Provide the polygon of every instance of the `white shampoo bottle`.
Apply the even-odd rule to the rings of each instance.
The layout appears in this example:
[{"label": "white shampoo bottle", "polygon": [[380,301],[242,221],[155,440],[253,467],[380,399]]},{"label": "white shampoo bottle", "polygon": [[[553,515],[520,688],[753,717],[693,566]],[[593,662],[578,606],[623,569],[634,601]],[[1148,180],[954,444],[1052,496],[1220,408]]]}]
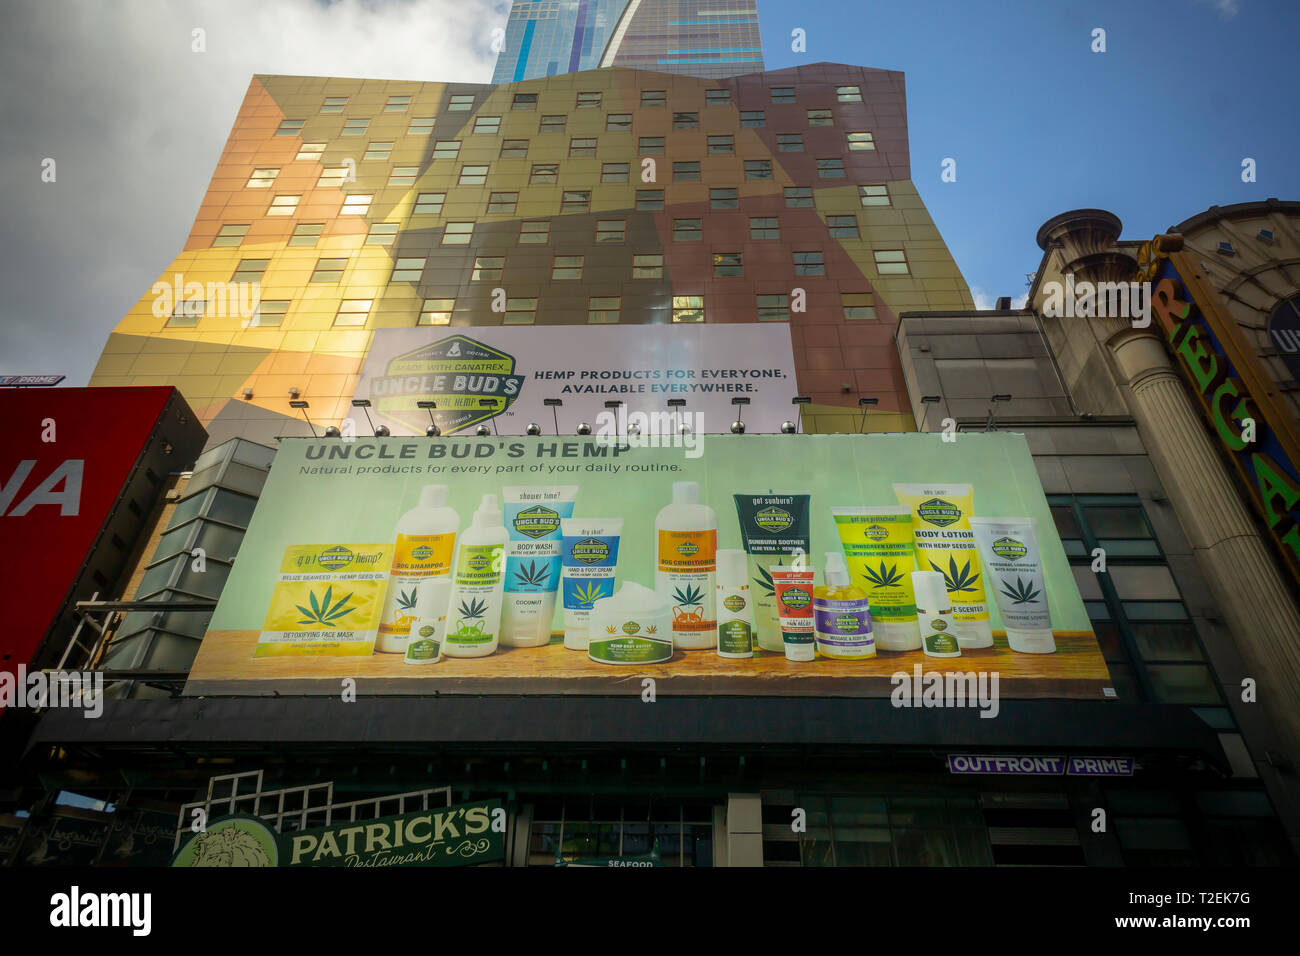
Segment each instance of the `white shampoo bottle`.
[{"label": "white shampoo bottle", "polygon": [[409,639],[411,622],[415,619],[418,586],[427,579],[449,574],[455,539],[459,526],[459,517],[454,509],[445,506],[447,487],[443,485],[424,485],[421,490],[418,505],[401,516],[397,523],[393,556],[383,610],[378,630],[376,651],[403,654]]},{"label": "white shampoo bottle", "polygon": [[485,494],[470,526],[461,537],[447,612],[442,656],[458,658],[487,656],[497,651],[503,600],[504,554],[507,536],[502,513],[496,494]]},{"label": "white shampoo bottle", "polygon": [[685,649],[711,648],[716,646],[717,636],[715,581],[717,541],[717,519],[713,508],[700,503],[700,485],[696,482],[673,482],[673,502],[660,510],[655,521],[656,573],[656,591],[671,605],[674,647]]}]

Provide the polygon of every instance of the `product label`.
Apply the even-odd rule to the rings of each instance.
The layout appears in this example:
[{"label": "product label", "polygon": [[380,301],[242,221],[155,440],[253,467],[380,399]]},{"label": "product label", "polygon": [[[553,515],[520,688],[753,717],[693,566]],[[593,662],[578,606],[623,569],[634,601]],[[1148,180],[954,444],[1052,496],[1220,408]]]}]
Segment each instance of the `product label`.
[{"label": "product label", "polygon": [[394,554],[382,619],[379,625],[380,634],[397,638],[407,638],[414,615],[417,587],[424,579],[449,574],[455,539],[455,532],[440,534],[399,534],[393,550]]},{"label": "product label", "polygon": [[[506,502],[506,524],[510,537],[506,552],[507,559],[504,590],[509,593],[528,593],[555,594],[560,583],[562,559],[561,520],[572,515],[574,500],[561,500],[557,490],[538,494],[546,500],[533,503],[522,501]],[[517,603],[511,606],[516,616],[522,608]],[[533,613],[539,612],[543,605],[538,604]]]},{"label": "product label", "polygon": [[835,600],[827,598],[814,598],[814,620],[816,643],[828,656],[839,657],[868,656],[874,654],[875,642],[871,627],[871,617],[866,600]]},{"label": "product label", "polygon": [[564,537],[562,558],[563,606],[569,610],[591,611],[596,601],[613,595],[615,570],[618,554],[619,536],[599,536]]},{"label": "product label", "polygon": [[281,656],[371,656],[377,637],[392,546],[379,544],[348,544],[344,545],[293,545],[286,548],[254,654],[256,658]]},{"label": "product label", "polygon": [[717,648],[719,652],[743,654],[751,653],[753,648],[753,637],[751,625],[742,620],[732,620],[719,623]]},{"label": "product label", "polygon": [[[431,661],[437,661],[440,657],[440,642],[429,637],[422,637],[411,640],[406,649],[406,660],[414,662]],[[434,628],[426,628],[432,634]]]},{"label": "product label", "polygon": [[672,640],[660,640],[644,636],[630,637],[602,637],[598,638],[593,636],[589,644],[589,656],[591,660],[602,663],[621,664],[638,664],[663,662],[671,659],[673,652]]},{"label": "product label", "polygon": [[674,631],[691,633],[711,631],[717,626],[714,611],[714,594],[708,578],[715,571],[717,530],[697,531],[676,531],[660,529],[659,534],[659,556],[658,571],[668,576],[668,597],[672,605]]},{"label": "product label", "polygon": [[498,607],[495,615],[491,614],[491,598],[502,569],[504,546],[500,544],[467,545],[462,543],[458,559],[455,578],[455,602],[449,609],[448,629],[444,639],[447,644],[470,646],[489,643],[495,635],[500,612]]},{"label": "product label", "polygon": [[969,489],[961,496],[950,496],[927,488],[905,494],[900,489],[907,486],[894,486],[901,499],[917,493],[921,499],[915,503],[914,535],[919,569],[937,571],[943,575],[946,589],[952,602],[954,620],[968,623],[988,621],[987,597],[973,530],[969,527],[970,499]]},{"label": "product label", "polygon": [[941,620],[929,622],[930,627],[935,629],[928,632],[923,628],[923,646],[930,654],[951,654],[959,651],[960,647],[955,636],[947,631],[947,625]]},{"label": "product label", "polygon": [[871,617],[880,623],[909,623],[916,620],[916,606],[910,575],[915,568],[915,548],[910,514],[836,514],[834,518],[850,573],[855,584],[867,590]]}]

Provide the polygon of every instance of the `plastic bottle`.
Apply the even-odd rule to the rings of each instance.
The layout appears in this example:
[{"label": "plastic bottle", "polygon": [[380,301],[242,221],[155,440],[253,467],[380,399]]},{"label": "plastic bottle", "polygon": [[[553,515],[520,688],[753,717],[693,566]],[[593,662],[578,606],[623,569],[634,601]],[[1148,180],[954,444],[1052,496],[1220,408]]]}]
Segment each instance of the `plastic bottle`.
[{"label": "plastic bottle", "polygon": [[950,600],[942,573],[933,571],[918,571],[911,574],[916,597],[923,651],[926,656],[948,658],[961,656],[961,647],[958,642]]},{"label": "plastic bottle", "polygon": [[455,510],[445,506],[447,486],[434,484],[422,486],[418,505],[401,516],[395,528],[395,544],[383,611],[378,629],[376,651],[404,654],[409,638],[410,625],[414,618],[418,585],[425,579],[449,574],[456,535],[461,521]]},{"label": "plastic bottle", "polygon": [[747,571],[748,556],[743,550],[721,549],[716,552],[717,640],[717,652],[719,657],[733,659],[750,658],[754,655],[753,646],[754,632]]},{"label": "plastic bottle", "polygon": [[470,526],[461,537],[447,614],[442,650],[444,656],[465,658],[486,656],[495,652],[498,646],[503,599],[504,571],[504,552],[507,539],[503,512],[495,494],[484,494]]},{"label": "plastic bottle", "polygon": [[877,656],[869,608],[869,596],[867,591],[852,584],[844,555],[840,552],[827,552],[823,585],[814,589],[814,608],[816,649],[824,657],[839,660],[861,660]]},{"label": "plastic bottle", "polygon": [[656,591],[670,603],[673,619],[673,641],[675,647],[685,649],[711,648],[716,645],[715,584],[717,531],[717,518],[713,509],[700,503],[700,485],[695,482],[673,482],[673,502],[660,510],[655,521],[656,567]]},{"label": "plastic bottle", "polygon": [[441,648],[444,636],[446,613],[450,588],[449,575],[423,580],[418,586],[415,618],[411,624],[410,635],[405,654],[405,663],[414,665],[436,664],[441,658]]}]

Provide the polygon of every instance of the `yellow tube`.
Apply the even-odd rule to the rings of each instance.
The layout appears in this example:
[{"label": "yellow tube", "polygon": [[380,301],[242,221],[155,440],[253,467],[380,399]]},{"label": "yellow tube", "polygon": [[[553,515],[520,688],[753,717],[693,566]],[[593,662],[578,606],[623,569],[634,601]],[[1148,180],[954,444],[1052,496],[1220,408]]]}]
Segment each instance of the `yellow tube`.
[{"label": "yellow tube", "polygon": [[894,484],[893,488],[899,503],[910,507],[918,568],[942,573],[952,605],[954,622],[960,648],[992,647],[993,643],[983,576],[974,533],[969,522],[973,508],[973,490],[970,484]]}]

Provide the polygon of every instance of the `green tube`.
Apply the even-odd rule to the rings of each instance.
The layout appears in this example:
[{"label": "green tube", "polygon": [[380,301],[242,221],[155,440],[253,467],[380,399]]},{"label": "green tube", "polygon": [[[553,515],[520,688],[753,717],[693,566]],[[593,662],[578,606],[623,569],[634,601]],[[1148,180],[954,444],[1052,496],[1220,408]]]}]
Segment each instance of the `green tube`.
[{"label": "green tube", "polygon": [[746,553],[751,590],[755,630],[758,646],[765,650],[784,654],[785,648],[778,614],[776,589],[768,570],[771,566],[793,564],[797,555],[805,564],[810,547],[809,513],[810,492],[769,491],[765,492],[738,492],[734,494],[743,548]]}]

